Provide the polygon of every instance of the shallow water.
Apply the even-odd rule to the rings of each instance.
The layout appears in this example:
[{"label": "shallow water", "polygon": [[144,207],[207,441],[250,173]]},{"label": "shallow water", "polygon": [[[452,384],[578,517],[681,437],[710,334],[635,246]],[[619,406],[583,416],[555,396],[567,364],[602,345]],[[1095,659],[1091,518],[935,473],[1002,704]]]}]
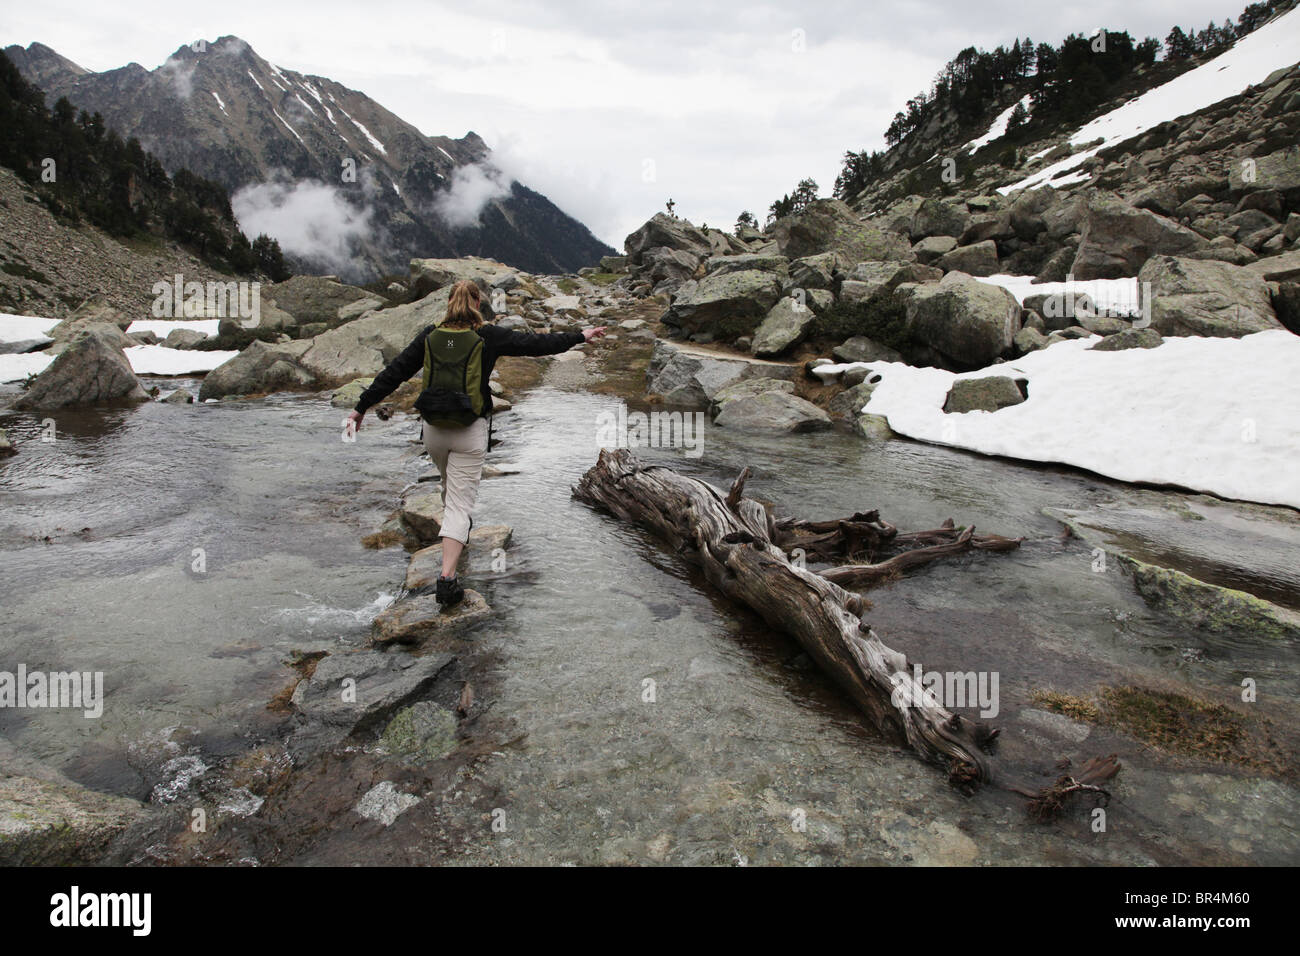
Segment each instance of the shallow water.
[{"label": "shallow water", "polygon": [[[1250,676],[1266,689],[1258,706],[1277,723],[1292,727],[1300,683],[1295,648],[1240,635],[1193,633],[1142,602],[1117,563],[1097,573],[1089,547],[1069,540],[1043,508],[1144,508],[1152,513],[1144,541],[1173,535],[1151,503],[1179,498],[1064,470],[1024,466],[903,440],[869,445],[847,434],[760,438],[707,427],[703,458],[650,449],[642,453],[723,485],[748,464],[748,493],[775,501],[779,513],[824,519],[874,507],[904,531],[937,526],[944,518],[1027,540],[1011,555],[974,554],[931,566],[873,593],[869,619],[884,641],[930,669],[998,672],[1003,743],[996,763],[1006,783],[1050,783],[1056,760],[1118,751],[1125,763],[1105,834],[1091,833],[1084,808],[1049,827],[1026,823],[1021,799],[994,786],[969,800],[949,788],[942,773],[878,738],[790,641],[713,595],[684,562],[643,534],[570,499],[570,487],[597,456],[597,419],[616,399],[543,386],[498,418],[492,460],[521,473],[482,483],[476,522],[515,528],[506,571],[473,579],[497,613],[468,637],[497,651],[496,713],[509,715],[520,736],[476,769],[479,785],[498,795],[506,830],[489,833],[471,808],[441,807],[441,817],[469,834],[468,859],[483,862],[867,863],[1296,862],[1298,798],[1293,786],[1249,773],[1153,754],[1135,742],[1038,712],[1028,695],[1045,687],[1088,695],[1102,684],[1138,681],[1222,696]],[[162,801],[183,793],[208,766],[263,739],[267,700],[288,681],[290,652],[364,644],[370,619],[395,595],[407,560],[402,550],[365,551],[359,539],[382,521],[402,484],[422,472],[410,419],[368,423],[355,446],[339,441],[340,411],[313,397],[283,396],[191,408],[159,405],[59,419],[56,443],[24,442],[22,453],[0,465],[0,579],[3,583],[0,668],[105,670],[109,704],[98,722],[57,711],[0,711],[0,735],[87,785]],[[30,417],[0,420],[19,442],[38,426]],[[358,837],[352,859],[364,863],[372,849]],[[193,571],[194,548],[204,549],[207,570]]]}]

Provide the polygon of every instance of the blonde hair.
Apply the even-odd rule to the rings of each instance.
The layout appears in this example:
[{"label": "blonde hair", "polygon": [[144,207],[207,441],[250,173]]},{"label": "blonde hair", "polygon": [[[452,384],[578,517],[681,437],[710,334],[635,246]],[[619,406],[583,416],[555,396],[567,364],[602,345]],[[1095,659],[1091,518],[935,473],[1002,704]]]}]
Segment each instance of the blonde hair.
[{"label": "blonde hair", "polygon": [[477,328],[485,323],[479,307],[481,302],[481,293],[476,283],[470,280],[461,280],[454,285],[450,295],[447,310],[442,325],[448,328]]}]

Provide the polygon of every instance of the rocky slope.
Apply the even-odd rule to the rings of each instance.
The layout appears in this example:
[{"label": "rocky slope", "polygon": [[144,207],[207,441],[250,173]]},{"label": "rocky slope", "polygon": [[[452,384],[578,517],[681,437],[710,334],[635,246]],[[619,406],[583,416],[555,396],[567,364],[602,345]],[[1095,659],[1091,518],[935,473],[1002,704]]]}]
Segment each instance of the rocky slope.
[{"label": "rocky slope", "polygon": [[566,272],[611,251],[585,228],[532,189],[504,178],[478,216],[446,211],[445,200],[460,179],[490,176],[491,151],[473,131],[459,139],[425,135],[362,93],[328,79],[279,69],[237,37],[225,36],[214,42],[182,46],[161,66],[151,71],[135,63],[102,73],[89,72],[40,43],[4,50],[27,78],[47,92],[47,101],[66,96],[77,108],[100,112],[108,125],[125,137],[134,135],[172,171],[184,167],[223,184],[229,190],[276,181],[282,193],[250,193],[252,205],[278,202],[293,183],[320,182],[355,210],[353,242],[347,251],[297,249],[298,264],[306,271],[338,271],[360,280],[401,270],[411,256],[487,255],[534,272]]}]

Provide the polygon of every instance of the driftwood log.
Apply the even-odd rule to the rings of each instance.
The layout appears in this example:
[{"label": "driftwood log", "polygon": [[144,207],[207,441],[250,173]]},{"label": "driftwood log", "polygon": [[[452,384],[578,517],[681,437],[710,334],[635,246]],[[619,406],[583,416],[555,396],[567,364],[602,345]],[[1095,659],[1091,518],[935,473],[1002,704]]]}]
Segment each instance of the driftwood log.
[{"label": "driftwood log", "polygon": [[[701,568],[708,581],[725,595],[757,612],[770,626],[795,638],[815,661],[850,695],[876,728],[948,770],[950,782],[968,792],[993,778],[986,750],[998,732],[983,722],[942,708],[917,680],[904,653],[887,646],[860,618],[870,602],[844,586],[872,584],[934,559],[973,549],[1004,551],[1018,547],[1019,539],[975,535],[973,528],[958,529],[951,522],[930,531],[902,535],[873,511],[832,522],[774,521],[764,505],[742,494],[750,470],[745,468],[727,493],[700,479],[683,476],[665,466],[644,463],[625,449],[604,451],[572,490],[576,498],[652,532]],[[803,567],[803,560],[850,562],[865,557],[867,564],[847,563],[820,574]]]}]

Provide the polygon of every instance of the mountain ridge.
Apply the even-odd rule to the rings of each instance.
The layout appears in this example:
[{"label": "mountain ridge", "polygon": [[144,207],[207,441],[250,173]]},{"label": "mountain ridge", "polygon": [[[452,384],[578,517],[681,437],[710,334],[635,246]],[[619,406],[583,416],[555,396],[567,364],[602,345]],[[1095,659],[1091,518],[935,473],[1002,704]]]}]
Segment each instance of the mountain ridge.
[{"label": "mountain ridge", "polygon": [[300,268],[341,273],[356,281],[404,271],[409,258],[485,255],[533,272],[571,272],[613,250],[539,193],[506,177],[493,166],[490,147],[473,130],[458,139],[426,134],[363,93],[326,77],[284,69],[261,57],[245,40],[230,35],[179,47],[161,66],[149,71],[136,62],[104,72],[89,71],[40,42],[4,50],[25,77],[53,98],[66,97],[78,108],[100,113],[122,136],[134,136],[171,171],[185,167],[228,188],[238,216],[254,231],[279,235],[286,253]]}]

